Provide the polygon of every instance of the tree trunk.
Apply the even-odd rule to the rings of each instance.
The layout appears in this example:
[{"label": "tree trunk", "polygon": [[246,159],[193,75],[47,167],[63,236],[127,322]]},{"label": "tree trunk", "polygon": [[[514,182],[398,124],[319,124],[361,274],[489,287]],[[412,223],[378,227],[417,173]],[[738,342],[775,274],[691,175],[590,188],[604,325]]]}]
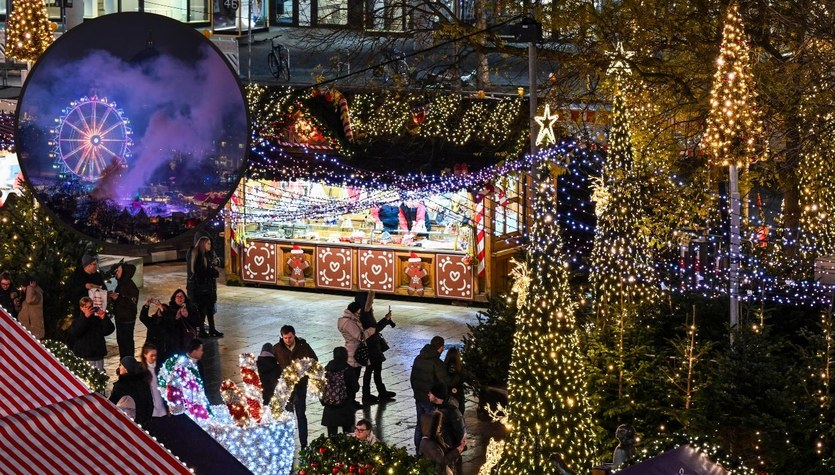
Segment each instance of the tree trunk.
[{"label": "tree trunk", "polygon": [[[486,43],[486,35],[483,34],[478,36],[476,49],[475,53],[477,62],[477,77],[476,79],[477,89],[482,90],[490,86],[489,69],[489,65],[487,55],[485,51]],[[476,29],[482,31],[487,28],[486,7],[486,0],[475,0],[474,5],[474,15],[476,19]]]}]

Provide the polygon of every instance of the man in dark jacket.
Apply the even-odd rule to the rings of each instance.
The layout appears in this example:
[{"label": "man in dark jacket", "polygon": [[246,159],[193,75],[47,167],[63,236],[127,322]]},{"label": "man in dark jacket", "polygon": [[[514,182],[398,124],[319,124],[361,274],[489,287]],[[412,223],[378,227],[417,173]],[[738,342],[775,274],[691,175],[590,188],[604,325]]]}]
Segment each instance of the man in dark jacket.
[{"label": "man in dark jacket", "polygon": [[281,376],[283,370],[278,364],[277,360],[273,352],[273,346],[270,342],[263,345],[262,350],[256,360],[256,365],[259,377],[262,386],[263,404],[268,405],[275,391],[279,377]]},{"label": "man in dark jacket", "polygon": [[72,338],[72,351],[79,357],[86,360],[95,368],[104,371],[104,358],[107,354],[105,337],[115,330],[113,323],[106,314],[104,309],[94,308],[92,299],[83,296],[79,301],[79,314],[74,317],[69,332]]},{"label": "man in dark jacket", "polygon": [[128,356],[133,358],[135,353],[134,332],[138,307],[139,290],[132,279],[137,269],[133,264],[120,263],[115,272],[117,283],[115,290],[108,295],[113,302],[113,311],[116,329],[116,336],[119,349],[120,359]]},{"label": "man in dark jacket", "polygon": [[[285,325],[280,329],[282,340],[273,346],[273,351],[279,365],[283,368],[290,366],[293,361],[303,358],[311,358],[318,361],[316,354],[305,340],[296,336],[294,327]],[[299,439],[302,448],[307,447],[308,439],[308,427],[306,415],[306,399],[307,387],[309,378],[305,376],[299,380],[292,392],[290,402],[297,418]]]},{"label": "man in dark jacket", "polygon": [[442,383],[435,383],[428,393],[428,397],[434,408],[443,413],[442,434],[445,442],[450,449],[454,448],[458,451],[459,456],[454,465],[456,475],[462,475],[462,459],[460,455],[466,448],[466,429],[463,416],[458,408],[458,401],[450,397],[447,386]]},{"label": "man in dark jacket", "polygon": [[415,447],[418,452],[422,435],[420,429],[420,420],[422,415],[431,412],[433,408],[428,396],[432,386],[438,383],[442,383],[449,387],[458,384],[458,378],[450,376],[440,356],[444,349],[444,339],[439,336],[434,336],[429,344],[425,345],[413,362],[410,380],[416,405],[417,421],[415,432]]},{"label": "man in dark jacket", "polygon": [[73,305],[76,305],[82,297],[88,297],[90,289],[102,289],[105,285],[103,277],[98,271],[98,267],[96,257],[86,253],[82,258],[80,266],[73,272],[68,281],[68,288],[70,299]]}]

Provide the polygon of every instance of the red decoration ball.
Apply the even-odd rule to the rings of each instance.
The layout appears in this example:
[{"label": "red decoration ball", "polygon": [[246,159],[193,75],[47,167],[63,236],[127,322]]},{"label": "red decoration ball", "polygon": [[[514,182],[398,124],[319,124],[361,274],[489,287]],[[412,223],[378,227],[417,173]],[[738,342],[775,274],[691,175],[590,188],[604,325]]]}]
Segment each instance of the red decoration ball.
[{"label": "red decoration ball", "polygon": [[356,471],[356,467],[354,465],[350,465],[349,468],[349,472],[354,472]]},{"label": "red decoration ball", "polygon": [[325,454],[327,452],[327,448],[325,447],[320,447],[319,449],[319,453],[321,454]]},{"label": "red decoration ball", "polygon": [[306,475],[307,471],[303,469],[298,472],[298,475]]},{"label": "red decoration ball", "polygon": [[359,467],[358,472],[360,475],[364,475],[366,472],[365,468],[361,467]]},{"label": "red decoration ball", "polygon": [[318,468],[318,462],[311,462],[311,467],[315,469],[316,468]]},{"label": "red decoration ball", "polygon": [[340,472],[340,468],[336,466],[334,467],[333,467],[332,471],[335,475],[336,474]]}]

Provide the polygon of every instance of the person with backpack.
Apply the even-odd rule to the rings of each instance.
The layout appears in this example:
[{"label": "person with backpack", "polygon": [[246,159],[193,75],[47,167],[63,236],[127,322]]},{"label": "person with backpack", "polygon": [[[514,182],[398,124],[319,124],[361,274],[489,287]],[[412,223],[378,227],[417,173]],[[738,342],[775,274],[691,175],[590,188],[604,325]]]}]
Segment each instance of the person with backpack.
[{"label": "person with backpack", "polygon": [[358,381],[352,377],[351,368],[348,363],[348,350],[341,346],[333,349],[333,358],[325,367],[326,382],[320,400],[324,407],[321,424],[325,426],[329,437],[337,435],[339,427],[346,434],[351,433],[354,425],[355,408],[348,394],[355,394],[359,389]]}]

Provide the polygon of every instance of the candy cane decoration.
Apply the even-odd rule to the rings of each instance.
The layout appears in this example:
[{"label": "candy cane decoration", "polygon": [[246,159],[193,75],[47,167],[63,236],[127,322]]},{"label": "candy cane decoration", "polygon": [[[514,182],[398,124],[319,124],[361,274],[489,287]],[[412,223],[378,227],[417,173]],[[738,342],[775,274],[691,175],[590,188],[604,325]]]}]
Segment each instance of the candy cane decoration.
[{"label": "candy cane decoration", "polygon": [[349,141],[353,141],[353,135],[350,120],[350,115],[347,100],[342,93],[335,89],[330,90],[337,102],[341,120],[346,138]]},{"label": "candy cane decoration", "polygon": [[475,212],[474,221],[476,229],[476,248],[477,270],[477,276],[480,277],[484,276],[486,268],[485,251],[485,241],[486,235],[485,224],[485,209],[484,204],[485,198],[489,195],[495,195],[495,200],[503,207],[507,206],[508,202],[508,198],[504,190],[490,183],[486,183],[483,188],[475,197]]},{"label": "candy cane decoration", "polygon": [[256,367],[256,356],[252,353],[244,353],[240,355],[240,373],[242,377],[244,402],[246,406],[246,410],[250,416],[256,423],[260,423],[262,412],[263,398],[262,385]]}]

